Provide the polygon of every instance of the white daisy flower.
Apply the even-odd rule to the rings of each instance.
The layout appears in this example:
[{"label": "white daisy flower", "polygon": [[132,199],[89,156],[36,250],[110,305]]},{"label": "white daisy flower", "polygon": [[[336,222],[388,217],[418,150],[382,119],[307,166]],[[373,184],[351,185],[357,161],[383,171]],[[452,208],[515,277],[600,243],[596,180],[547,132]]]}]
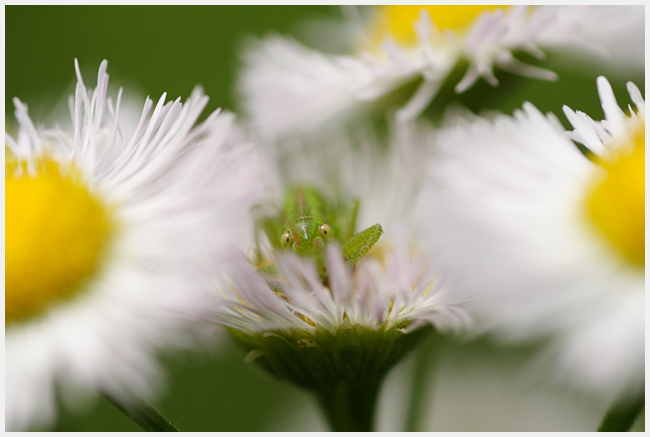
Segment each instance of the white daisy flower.
[{"label": "white daisy flower", "polygon": [[[557,119],[543,115],[529,103],[511,117],[499,116],[493,121],[474,120],[443,131],[435,142],[437,156],[431,163],[419,201],[419,216],[426,225],[419,234],[436,258],[455,292],[478,297],[467,305],[482,330],[494,329],[505,339],[518,341],[553,338],[546,355],[554,358],[553,378],[611,401],[613,397],[642,390],[644,378],[644,311],[645,221],[644,210],[645,114],[643,98],[637,87],[630,83],[627,88],[636,107],[626,115],[618,106],[609,83],[601,76],[597,85],[605,115],[605,121],[595,122],[585,114],[564,109],[575,130],[567,135]],[[590,150],[584,155],[569,138],[579,141]]]},{"label": "white daisy flower", "polygon": [[86,89],[75,60],[78,82],[75,95],[70,97],[72,131],[33,125],[25,105],[15,98],[18,132],[15,139],[6,133],[5,202],[6,237],[5,320],[6,430],[22,430],[49,425],[55,419],[56,391],[73,389],[102,392],[126,403],[134,393],[150,397],[159,371],[154,354],[159,347],[185,345],[193,311],[203,307],[196,278],[210,273],[252,232],[252,223],[246,217],[260,187],[252,145],[245,142],[230,114],[212,113],[203,123],[194,126],[209,99],[197,88],[183,105],[179,100],[166,103],[164,94],[156,105],[147,98],[137,129],[131,138],[123,138],[119,123],[121,90],[115,103],[106,96],[108,81],[106,60],[100,65],[96,90]]},{"label": "white daisy flower", "polygon": [[[371,252],[361,260],[352,272],[347,270],[335,244],[328,245],[326,259],[332,270],[328,272],[331,287],[324,286],[318,277],[313,263],[290,252],[278,255],[278,264],[287,276],[286,296],[279,298],[259,275],[232,280],[250,281],[254,284],[240,285],[225,291],[232,304],[232,327],[250,331],[261,331],[297,327],[312,331],[316,326],[334,330],[345,322],[364,324],[375,329],[386,329],[411,321],[406,331],[412,331],[427,321],[442,327],[461,327],[466,320],[463,312],[454,307],[445,308],[444,291],[435,282],[431,264],[409,233],[409,213],[412,209],[425,151],[416,149],[427,141],[422,139],[423,130],[396,124],[389,146],[382,152],[377,148],[378,139],[369,130],[359,126],[355,133],[348,136],[333,134],[317,142],[285,144],[275,157],[279,163],[280,185],[286,188],[298,185],[316,186],[325,197],[344,204],[359,200],[360,208],[357,218],[357,232],[379,222],[387,229]],[[256,315],[257,306],[244,304],[241,299],[247,302],[268,298],[259,309],[269,316]],[[282,196],[276,196],[276,203],[280,204]],[[294,298],[303,304],[292,303]]]},{"label": "white daisy flower", "polygon": [[543,50],[567,50],[574,56],[576,51],[606,57],[607,49],[643,58],[643,49],[632,52],[601,44],[605,38],[600,37],[604,29],[610,32],[608,40],[621,41],[614,36],[620,34],[631,35],[632,39],[643,41],[644,31],[643,7],[557,6],[404,6],[381,6],[375,9],[366,24],[342,23],[340,31],[352,34],[351,54],[334,55],[313,50],[293,40],[277,36],[270,36],[250,46],[243,56],[244,66],[239,84],[245,111],[263,138],[272,140],[293,133],[307,133],[333,119],[345,120],[355,113],[371,110],[373,106],[382,105],[380,99],[395,99],[390,94],[408,84],[421,84],[396,115],[403,120],[415,118],[428,106],[460,60],[466,59],[469,66],[465,75],[454,87],[457,94],[466,91],[481,77],[496,87],[498,80],[494,71],[495,67],[525,76],[549,80],[557,78],[553,72],[526,64],[516,59],[513,52],[522,51],[541,59],[545,56]]},{"label": "white daisy flower", "polygon": [[[422,143],[404,135],[413,131],[406,129],[396,135],[387,153],[379,153],[373,138],[366,136],[358,129],[356,138],[338,139],[334,135],[307,146],[295,145],[279,153],[280,173],[285,177],[284,186],[308,186],[319,191],[332,204],[348,205],[355,196],[361,201],[356,231],[379,222],[386,230],[374,247],[351,268],[344,258],[338,241],[332,241],[323,248],[326,280],[315,258],[298,256],[289,250],[273,257],[280,274],[272,277],[253,273],[230,278],[230,285],[221,289],[222,302],[216,315],[216,321],[229,327],[234,336],[250,351],[248,360],[254,360],[275,374],[316,392],[336,430],[366,429],[372,418],[372,410],[363,410],[368,396],[374,399],[382,377],[412,346],[422,332],[418,329],[429,324],[440,330],[460,330],[470,323],[467,314],[455,305],[445,286],[437,280],[432,264],[409,231],[407,211],[408,200],[413,201],[419,158],[413,145]],[[340,401],[331,390],[338,384],[347,385],[356,393],[354,421],[358,428],[337,422],[337,415],[346,409],[335,410]],[[243,265],[251,263],[243,258],[239,262]]]}]

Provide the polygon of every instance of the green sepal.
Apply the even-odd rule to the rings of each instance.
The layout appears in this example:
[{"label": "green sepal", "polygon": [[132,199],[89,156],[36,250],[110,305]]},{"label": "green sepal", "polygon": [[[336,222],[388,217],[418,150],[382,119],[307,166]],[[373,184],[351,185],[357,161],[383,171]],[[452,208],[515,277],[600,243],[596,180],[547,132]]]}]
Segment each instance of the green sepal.
[{"label": "green sepal", "polygon": [[399,327],[374,329],[360,325],[345,324],[333,332],[321,328],[311,331],[300,329],[291,329],[260,333],[246,333],[230,328],[231,335],[245,347],[253,361],[277,377],[292,382],[314,393],[319,401],[333,429],[337,431],[371,431],[373,422],[376,399],[381,383],[387,372],[409,352],[423,335],[426,329],[407,334],[400,332]]}]

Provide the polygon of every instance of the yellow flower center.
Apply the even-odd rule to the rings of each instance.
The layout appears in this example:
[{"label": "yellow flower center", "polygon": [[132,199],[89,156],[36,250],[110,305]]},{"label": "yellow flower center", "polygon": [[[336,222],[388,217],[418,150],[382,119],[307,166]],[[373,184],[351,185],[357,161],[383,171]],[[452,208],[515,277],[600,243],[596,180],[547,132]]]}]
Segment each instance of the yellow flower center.
[{"label": "yellow flower center", "polygon": [[645,122],[639,124],[634,130],[631,143],[620,149],[627,153],[599,162],[607,172],[606,178],[595,183],[592,187],[587,198],[587,214],[591,221],[610,244],[628,261],[634,265],[644,267],[645,263]]},{"label": "yellow flower center", "polygon": [[5,202],[5,232],[6,236],[5,257],[5,324],[26,320],[43,313],[54,304],[70,298],[79,293],[84,283],[97,271],[114,228],[110,212],[100,199],[90,192],[81,180],[79,172],[73,168],[64,168],[51,158],[43,157],[36,162],[36,175],[27,174],[27,163],[12,159],[6,161]]},{"label": "yellow flower center", "polygon": [[389,33],[397,41],[406,47],[416,44],[416,36],[413,25],[414,21],[419,19],[420,10],[426,9],[437,27],[441,30],[448,29],[458,33],[466,30],[473,22],[479,14],[486,10],[492,11],[503,6],[495,5],[384,5],[378,7],[373,19],[369,25],[367,35],[371,42],[376,45],[380,44]]}]

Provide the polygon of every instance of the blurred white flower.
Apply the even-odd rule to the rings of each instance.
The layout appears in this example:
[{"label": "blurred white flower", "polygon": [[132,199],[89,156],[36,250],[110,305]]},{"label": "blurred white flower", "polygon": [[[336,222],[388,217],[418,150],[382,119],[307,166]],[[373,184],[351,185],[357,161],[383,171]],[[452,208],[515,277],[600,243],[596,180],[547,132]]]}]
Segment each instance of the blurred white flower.
[{"label": "blurred white flower", "polygon": [[[408,212],[412,209],[415,189],[423,159],[416,147],[428,142],[417,141],[419,130],[399,129],[383,150],[365,128],[360,126],[348,135],[332,132],[315,141],[287,143],[275,151],[278,166],[278,192],[293,192],[302,197],[323,198],[323,205],[346,208],[356,199],[360,202],[355,231],[368,227],[374,236],[379,228],[385,231],[371,249],[350,268],[336,239],[322,248],[322,257],[301,257],[290,251],[273,252],[263,248],[263,259],[278,267],[259,275],[250,266],[250,274],[229,278],[229,285],[218,289],[221,305],[216,305],[215,322],[228,326],[234,338],[249,351],[247,361],[254,361],[275,376],[288,380],[312,392],[316,397],[333,430],[372,430],[375,421],[374,406],[385,374],[406,355],[428,331],[420,328],[431,326],[440,331],[461,331],[470,323],[469,317],[435,275],[434,267],[411,231]],[[280,237],[267,229],[266,241],[259,244],[264,248],[270,247],[269,240]],[[244,267],[252,263],[242,257],[238,262]],[[291,210],[292,200],[289,196],[286,203]],[[342,218],[338,211],[329,216]],[[292,191],[296,187],[310,187]]]},{"label": "blurred white flower", "polygon": [[[425,148],[418,150],[419,145],[428,143],[419,136],[425,131],[396,124],[389,146],[382,151],[370,129],[360,126],[351,134],[333,132],[315,141],[287,143],[270,153],[279,166],[276,184],[276,203],[280,204],[284,187],[306,184],[316,188],[335,204],[347,205],[356,198],[361,202],[357,220],[357,232],[379,222],[385,231],[371,251],[350,272],[336,243],[330,243],[326,249],[326,264],[328,268],[328,286],[324,285],[312,260],[299,257],[292,253],[282,253],[277,256],[278,265],[285,280],[281,285],[285,295],[274,292],[262,277],[253,273],[231,279],[231,286],[223,289],[225,300],[219,311],[221,323],[249,332],[261,332],[280,329],[300,328],[309,331],[321,328],[334,332],[343,325],[358,324],[377,330],[404,327],[409,332],[429,323],[442,330],[464,328],[468,322],[467,314],[452,302],[452,297],[435,277],[433,266],[410,231],[409,213],[412,209]],[[241,264],[250,263],[242,258]]]},{"label": "blurred white flower", "polygon": [[645,73],[645,8],[640,5],[632,6],[610,5],[608,6],[589,7],[589,18],[582,21],[580,34],[581,38],[605,50],[606,56],[599,56],[597,52],[581,50],[580,45],[563,48],[565,62],[564,65],[578,69],[582,69],[586,67],[596,68],[607,76],[615,76],[621,79],[632,73]]},{"label": "blurred white flower", "polygon": [[[635,41],[643,41],[644,29],[643,7],[561,6],[439,6],[400,6],[378,6],[366,22],[341,23],[340,33],[351,35],[351,53],[344,55],[328,54],[311,49],[293,40],[277,36],[270,36],[249,46],[243,55],[244,66],[239,84],[244,109],[262,138],[274,140],[287,134],[309,132],[331,120],[341,121],[382,103],[378,101],[407,84],[420,82],[419,87],[396,115],[401,119],[411,119],[418,116],[431,102],[460,59],[466,59],[469,64],[466,74],[455,86],[455,92],[466,92],[480,77],[497,86],[494,67],[521,75],[550,80],[557,78],[553,72],[524,63],[513,56],[513,52],[522,51],[542,60],[545,56],[543,50],[568,51],[572,58],[578,53],[605,58],[612,52],[620,59],[623,53],[635,59],[643,58],[643,51]],[[620,48],[611,44],[623,40]]]},{"label": "blurred white flower", "polygon": [[[644,100],[638,89],[630,83],[628,89],[636,108],[627,115],[618,107],[609,82],[600,76],[598,88],[606,120],[597,123],[584,114],[564,108],[575,130],[568,134],[554,116],[544,116],[529,103],[511,117],[499,116],[492,120],[476,119],[442,131],[435,142],[435,156],[431,162],[419,200],[418,216],[425,225],[420,233],[424,245],[430,249],[454,291],[475,299],[467,305],[480,330],[495,330],[502,339],[517,341],[552,339],[539,364],[553,359],[552,378],[609,400],[620,394],[642,390],[644,378],[644,279],[645,225],[644,204],[645,119]],[[590,150],[583,154],[570,138],[583,144]]]},{"label": "blurred white flower", "polygon": [[77,401],[98,390],[128,404],[134,394],[151,396],[160,371],[154,356],[159,348],[185,346],[191,338],[193,313],[205,306],[197,279],[221,267],[238,245],[245,244],[253,228],[247,212],[256,199],[260,186],[253,146],[245,142],[229,114],[214,113],[194,126],[209,99],[197,88],[184,105],[178,100],[166,103],[164,94],[156,105],[147,98],[133,137],[124,138],[117,120],[121,118],[121,89],[115,103],[106,96],[108,81],[106,60],[100,65],[96,90],[86,89],[75,60],[78,82],[75,94],[69,98],[73,129],[35,127],[24,104],[14,99],[19,130],[15,139],[6,133],[5,200],[6,241],[5,322],[6,430],[26,430],[49,425],[55,419],[57,392]]}]

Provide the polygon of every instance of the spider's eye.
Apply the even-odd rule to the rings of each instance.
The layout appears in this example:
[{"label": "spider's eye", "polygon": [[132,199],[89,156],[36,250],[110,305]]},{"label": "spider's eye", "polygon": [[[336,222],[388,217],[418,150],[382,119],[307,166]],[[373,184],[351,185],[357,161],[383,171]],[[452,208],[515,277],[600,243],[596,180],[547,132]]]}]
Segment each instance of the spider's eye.
[{"label": "spider's eye", "polygon": [[282,234],[281,239],[281,246],[284,248],[290,247],[292,245],[294,241],[294,237],[291,231],[287,230]]},{"label": "spider's eye", "polygon": [[327,242],[331,241],[333,237],[333,232],[330,226],[324,223],[321,223],[319,227],[319,232],[324,241]]}]

